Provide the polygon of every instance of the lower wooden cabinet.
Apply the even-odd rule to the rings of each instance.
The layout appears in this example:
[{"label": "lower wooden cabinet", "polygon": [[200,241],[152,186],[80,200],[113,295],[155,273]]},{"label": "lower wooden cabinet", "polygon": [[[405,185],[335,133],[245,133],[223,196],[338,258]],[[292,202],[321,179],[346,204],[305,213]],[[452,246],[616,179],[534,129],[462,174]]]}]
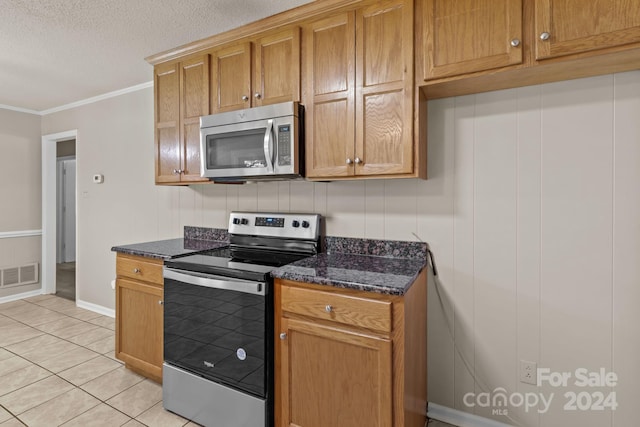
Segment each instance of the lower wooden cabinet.
[{"label": "lower wooden cabinet", "polygon": [[128,368],[158,382],[162,382],[163,344],[163,300],[162,261],[127,255],[118,253],[116,263],[117,276],[116,283],[116,357],[124,362]]},{"label": "lower wooden cabinet", "polygon": [[326,287],[278,279],[275,284],[276,326],[275,346],[276,350],[276,427],[337,427],[341,426],[400,427],[423,427],[426,419],[426,275],[423,271],[404,297]]}]

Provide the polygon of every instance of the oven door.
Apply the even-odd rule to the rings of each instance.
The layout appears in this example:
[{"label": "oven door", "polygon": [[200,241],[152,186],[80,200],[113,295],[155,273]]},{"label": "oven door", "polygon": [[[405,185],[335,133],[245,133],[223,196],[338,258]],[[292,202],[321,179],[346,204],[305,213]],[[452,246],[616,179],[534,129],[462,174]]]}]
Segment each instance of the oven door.
[{"label": "oven door", "polygon": [[270,394],[268,385],[272,374],[271,341],[266,338],[273,335],[272,294],[267,281],[258,282],[198,273],[164,267],[164,353],[165,363],[236,390],[261,398]]},{"label": "oven door", "polygon": [[297,166],[294,157],[296,153],[295,145],[297,141],[295,134],[295,116],[252,121],[213,127],[205,127],[201,129],[201,176],[211,178],[231,178],[254,177],[273,175],[289,175],[297,173]]}]

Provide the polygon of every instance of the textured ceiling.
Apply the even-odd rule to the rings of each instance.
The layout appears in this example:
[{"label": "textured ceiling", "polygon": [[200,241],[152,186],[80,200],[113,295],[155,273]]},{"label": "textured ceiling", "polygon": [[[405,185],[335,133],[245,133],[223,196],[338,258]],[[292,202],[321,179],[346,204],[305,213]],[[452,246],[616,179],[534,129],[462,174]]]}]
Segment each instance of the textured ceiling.
[{"label": "textured ceiling", "polygon": [[145,57],[222,32],[309,2],[308,0],[0,0],[0,105],[36,111],[42,111],[147,82],[152,81],[152,67],[144,61]]}]

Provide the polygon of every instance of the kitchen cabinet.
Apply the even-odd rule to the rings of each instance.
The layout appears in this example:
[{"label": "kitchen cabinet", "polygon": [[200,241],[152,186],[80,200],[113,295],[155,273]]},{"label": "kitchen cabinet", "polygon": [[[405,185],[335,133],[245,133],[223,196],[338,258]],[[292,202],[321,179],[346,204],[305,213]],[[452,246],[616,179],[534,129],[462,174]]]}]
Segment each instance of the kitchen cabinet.
[{"label": "kitchen cabinet", "polygon": [[159,260],[117,253],[116,261],[116,357],[124,362],[127,367],[140,374],[162,383],[163,341],[163,262]]},{"label": "kitchen cabinet", "polygon": [[391,296],[369,292],[335,288],[279,279],[275,281],[276,343],[276,426],[320,427],[348,425],[363,425],[375,427],[424,427],[426,408],[426,275],[423,270],[405,296]]},{"label": "kitchen cabinet", "polygon": [[453,2],[442,0],[418,0],[416,4],[417,23],[416,40],[416,74],[421,77],[418,84],[425,98],[432,99],[476,93],[633,70],[640,68],[640,3],[623,0],[584,1],[580,0],[498,0],[491,2],[476,0],[461,0]]},{"label": "kitchen cabinet", "polygon": [[156,184],[175,183],[208,182],[200,176],[200,156],[199,117],[209,113],[209,55],[199,55],[179,62],[157,65],[154,71],[154,86],[156,138],[155,162],[156,166]]},{"label": "kitchen cabinet", "polygon": [[317,179],[351,178],[355,177],[416,176],[421,175],[420,166],[416,160],[419,144],[414,144],[413,123],[413,1],[398,0],[370,3],[354,11],[345,12],[309,23],[303,29],[305,90],[303,102],[307,111],[306,142],[306,157],[307,177]]},{"label": "kitchen cabinet", "polygon": [[493,69],[523,63],[522,33],[523,13],[523,0],[497,0],[489,2],[478,0],[461,0],[453,2],[449,0],[423,0],[422,6],[424,38],[421,55],[424,61],[424,74],[422,78],[426,80]]},{"label": "kitchen cabinet", "polygon": [[593,1],[574,0],[539,0],[534,2],[535,6],[536,60],[550,58],[619,46],[627,44],[640,42],[640,5],[639,1],[619,0]]},{"label": "kitchen cabinet", "polygon": [[353,160],[355,152],[355,14],[350,12],[320,20],[306,26],[303,30],[303,36],[306,52],[304,60],[306,65],[305,77],[307,82],[304,103],[306,111],[305,145],[306,149],[306,173],[308,178],[321,177],[342,177],[354,174]]},{"label": "kitchen cabinet", "polygon": [[298,27],[266,34],[256,39],[237,44],[229,45],[214,49],[211,53],[211,112],[216,113],[288,101],[299,101],[300,95],[300,31]]}]

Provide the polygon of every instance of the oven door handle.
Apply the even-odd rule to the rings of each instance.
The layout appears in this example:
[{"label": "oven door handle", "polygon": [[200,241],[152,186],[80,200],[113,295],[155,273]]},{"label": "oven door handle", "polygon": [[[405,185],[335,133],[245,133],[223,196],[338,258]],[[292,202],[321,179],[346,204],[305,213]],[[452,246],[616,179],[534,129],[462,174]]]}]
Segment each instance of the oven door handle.
[{"label": "oven door handle", "polygon": [[165,279],[170,279],[189,284],[211,288],[240,292],[257,295],[266,295],[266,287],[264,282],[258,282],[234,279],[195,273],[196,272],[185,272],[178,270],[165,267],[163,275]]}]

